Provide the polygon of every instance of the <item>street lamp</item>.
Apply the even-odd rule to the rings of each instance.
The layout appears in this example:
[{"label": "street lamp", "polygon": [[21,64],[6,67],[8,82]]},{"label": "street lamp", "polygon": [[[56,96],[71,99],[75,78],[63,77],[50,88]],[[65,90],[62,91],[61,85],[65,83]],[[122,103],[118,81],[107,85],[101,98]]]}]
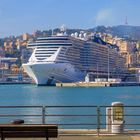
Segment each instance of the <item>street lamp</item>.
[{"label": "street lamp", "polygon": [[96,69],[97,77],[97,81],[98,79],[98,61],[97,64],[97,69],[96,67],[97,71]]},{"label": "street lamp", "polygon": [[110,71],[110,62],[109,61],[110,57],[109,50],[109,45],[108,48],[108,81],[109,83]]},{"label": "street lamp", "polygon": [[4,64],[2,58],[0,58],[1,71],[1,79],[3,82],[4,78]]}]

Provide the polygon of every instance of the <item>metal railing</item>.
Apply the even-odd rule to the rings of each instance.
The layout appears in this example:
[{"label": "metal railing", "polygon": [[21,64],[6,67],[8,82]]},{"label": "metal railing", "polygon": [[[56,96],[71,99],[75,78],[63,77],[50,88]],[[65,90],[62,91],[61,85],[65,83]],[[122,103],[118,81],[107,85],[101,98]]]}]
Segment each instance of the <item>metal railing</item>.
[{"label": "metal railing", "polygon": [[[79,105],[81,106],[0,106],[0,124],[7,124],[16,119],[20,119],[24,120],[26,124],[57,124],[60,130],[61,129],[73,129],[77,130],[79,129],[90,130],[91,134],[97,134],[95,135],[106,134],[111,134],[111,131],[107,130],[106,128],[107,124],[108,126],[112,126],[112,123],[107,123],[106,121],[106,117],[109,117],[106,113],[106,108],[109,107],[113,107],[111,106],[85,106]],[[123,117],[125,121],[124,125],[125,127],[123,133],[124,134],[140,134],[140,106],[123,106],[124,110],[124,112]],[[113,115],[109,116],[112,117],[113,117]]]}]

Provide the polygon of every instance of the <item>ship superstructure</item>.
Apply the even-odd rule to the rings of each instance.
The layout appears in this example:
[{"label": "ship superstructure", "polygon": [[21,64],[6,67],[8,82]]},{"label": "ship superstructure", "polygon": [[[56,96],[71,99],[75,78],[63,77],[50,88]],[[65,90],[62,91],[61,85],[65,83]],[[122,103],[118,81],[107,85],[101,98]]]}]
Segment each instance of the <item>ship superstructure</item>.
[{"label": "ship superstructure", "polygon": [[125,62],[124,58],[120,55],[117,49],[107,45],[104,45],[93,42],[93,38],[92,36],[88,37],[86,33],[81,32],[81,34],[75,33],[70,36],[66,35],[63,31],[63,33],[60,33],[55,36],[39,38],[35,41],[28,44],[28,48],[32,48],[33,52],[30,58],[29,57],[29,62],[25,64],[23,64],[23,67],[30,77],[32,77],[38,85],[49,85],[54,83],[52,82],[75,82],[84,81],[85,76],[89,72],[97,73],[97,70],[99,75],[107,76],[108,72],[110,75],[112,74],[120,72],[121,74],[125,69]]}]

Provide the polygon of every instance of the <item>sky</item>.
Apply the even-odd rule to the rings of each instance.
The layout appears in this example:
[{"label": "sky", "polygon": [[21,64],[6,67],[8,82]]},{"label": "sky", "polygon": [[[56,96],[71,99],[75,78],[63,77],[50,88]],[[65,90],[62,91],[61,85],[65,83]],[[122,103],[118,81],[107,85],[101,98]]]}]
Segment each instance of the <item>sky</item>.
[{"label": "sky", "polygon": [[46,30],[55,28],[59,28],[61,25],[65,24],[67,28],[79,28],[86,29],[95,27],[99,25],[109,26],[124,25],[127,16],[128,25],[140,26],[140,0],[0,0],[0,37],[3,37],[12,35],[16,36],[25,33],[32,33],[37,30]]}]

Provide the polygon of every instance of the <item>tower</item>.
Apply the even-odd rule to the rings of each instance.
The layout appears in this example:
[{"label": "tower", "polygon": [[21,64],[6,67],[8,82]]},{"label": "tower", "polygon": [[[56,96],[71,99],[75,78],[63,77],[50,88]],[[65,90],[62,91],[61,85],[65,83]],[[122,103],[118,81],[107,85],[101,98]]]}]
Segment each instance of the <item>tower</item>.
[{"label": "tower", "polygon": [[126,15],[125,21],[125,25],[128,25],[128,20]]}]

